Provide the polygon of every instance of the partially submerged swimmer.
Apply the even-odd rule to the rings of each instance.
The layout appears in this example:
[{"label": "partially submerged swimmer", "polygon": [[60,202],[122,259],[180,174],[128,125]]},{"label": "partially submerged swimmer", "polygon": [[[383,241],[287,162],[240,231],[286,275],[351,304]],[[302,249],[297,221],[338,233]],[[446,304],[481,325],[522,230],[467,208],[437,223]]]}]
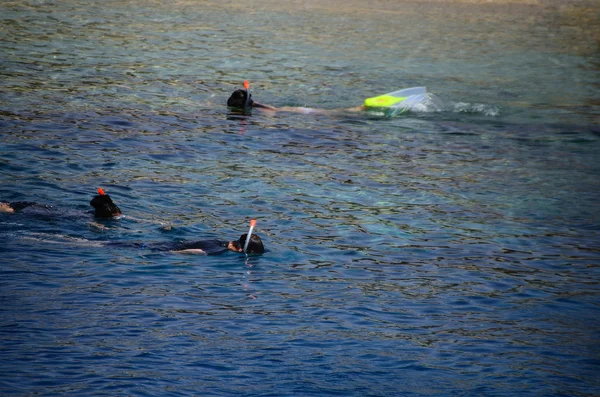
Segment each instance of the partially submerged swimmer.
[{"label": "partially submerged swimmer", "polygon": [[252,99],[252,95],[246,90],[242,89],[238,89],[232,93],[227,102],[227,106],[230,107],[239,109],[254,108],[261,108],[274,111],[278,110],[274,106],[261,104],[256,102]]},{"label": "partially submerged swimmer", "polygon": [[[247,234],[242,234],[238,240],[223,242],[216,240],[207,240],[191,242],[184,242],[178,243],[168,251],[195,254],[218,254],[227,251],[240,252],[244,252],[243,247],[246,242]],[[260,254],[264,253],[264,246],[260,237],[256,234],[252,234],[245,253],[252,254]]]},{"label": "partially submerged swimmer", "polygon": [[[256,102],[252,99],[252,95],[247,90],[239,89],[232,93],[227,102],[227,107],[244,110],[249,110],[256,108],[275,112],[279,111],[286,112],[292,112],[304,114],[326,114],[332,112],[327,110],[302,107],[280,107],[278,108],[271,105],[267,105]],[[342,110],[354,112],[366,109],[362,106]]]},{"label": "partially submerged swimmer", "polygon": [[339,115],[350,112],[370,111],[376,114],[382,114],[388,116],[393,116],[397,114],[401,114],[407,111],[426,112],[438,112],[444,110],[444,104],[442,100],[435,95],[427,92],[426,87],[416,87],[406,88],[385,94],[365,99],[363,105],[351,108],[326,110],[301,107],[282,107],[278,108],[270,105],[266,105],[258,103],[252,100],[252,96],[249,92],[249,84],[246,80],[244,83],[244,89],[239,89],[234,92],[227,101],[227,105],[231,108],[238,109],[247,112],[255,108],[272,112],[292,112],[306,114],[320,114]]},{"label": "partially submerged swimmer", "polygon": [[[121,246],[148,249],[156,251],[166,251],[190,254],[195,254],[216,255],[227,251],[240,252],[244,252],[243,248],[248,234],[242,234],[238,240],[228,241],[212,240],[186,241],[174,243],[142,243],[120,242],[109,242],[108,245],[113,246]],[[260,237],[256,234],[252,234],[246,250],[247,254],[261,254],[265,252],[264,246]]]},{"label": "partially submerged swimmer", "polygon": [[[59,216],[60,214],[56,208],[50,205],[43,205],[35,202],[23,201],[17,201],[19,202],[0,203],[0,212],[5,213],[10,213],[21,212],[36,215],[52,215]],[[112,200],[109,195],[105,194],[102,189],[98,189],[98,194],[91,200],[90,204],[94,209],[94,217],[99,218],[112,218],[121,216],[121,212],[119,208]]]},{"label": "partially submerged swimmer", "polygon": [[34,202],[22,201],[17,202],[12,202],[8,203],[0,202],[0,213],[10,213],[19,212],[27,208],[34,208],[41,211],[50,211],[53,207],[49,205],[42,205]]},{"label": "partially submerged swimmer", "polygon": [[121,216],[121,212],[119,208],[112,200],[109,195],[104,192],[100,187],[98,190],[98,194],[90,201],[90,205],[95,209],[94,216],[98,218],[109,218]]}]

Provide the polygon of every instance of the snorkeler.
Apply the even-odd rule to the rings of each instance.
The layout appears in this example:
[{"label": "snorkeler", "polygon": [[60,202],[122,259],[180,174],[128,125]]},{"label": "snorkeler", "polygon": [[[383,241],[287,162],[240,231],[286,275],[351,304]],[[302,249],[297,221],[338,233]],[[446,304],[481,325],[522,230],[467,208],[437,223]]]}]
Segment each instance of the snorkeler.
[{"label": "snorkeler", "polygon": [[252,100],[252,95],[248,91],[248,89],[239,89],[234,91],[230,97],[227,102],[227,106],[230,107],[240,109],[261,108],[274,111],[278,110],[274,106],[261,104]]},{"label": "snorkeler", "polygon": [[[0,213],[10,213],[21,212],[31,215],[54,216],[62,216],[66,215],[51,205],[43,205],[35,202],[21,201],[16,202],[4,203],[0,202]],[[91,200],[90,204],[94,209],[94,217],[99,218],[110,218],[122,216],[119,208],[105,192],[100,187],[97,192],[100,193]]]},{"label": "snorkeler", "polygon": [[[278,108],[271,105],[267,105],[259,103],[253,100],[249,90],[249,84],[245,80],[244,85],[245,89],[239,89],[233,92],[226,103],[228,107],[247,111],[255,108],[275,112],[281,111],[282,112],[292,112],[304,114],[327,114],[333,112],[323,109],[318,109],[302,107],[280,107]],[[359,107],[344,109],[344,111],[359,111],[364,109],[364,107]]]},{"label": "snorkeler", "polygon": [[90,201],[90,205],[95,209],[94,216],[98,218],[106,218],[117,217],[121,215],[121,212],[119,208],[105,192],[100,188],[98,188],[98,194]]},{"label": "snorkeler", "polygon": [[244,83],[244,89],[239,89],[233,92],[227,102],[228,107],[242,110],[246,112],[255,108],[261,109],[273,112],[292,112],[306,114],[341,114],[349,112],[373,111],[392,116],[396,114],[401,114],[406,111],[440,111],[444,108],[443,101],[433,94],[427,92],[426,87],[415,87],[407,88],[365,99],[364,105],[350,108],[329,110],[300,107],[282,107],[278,108],[270,105],[266,105],[258,103],[252,100],[252,96],[249,91],[249,84],[247,80]]},{"label": "snorkeler", "polygon": [[[238,240],[228,241],[214,240],[186,241],[171,243],[148,243],[112,241],[107,243],[108,246],[115,246],[137,248],[148,249],[154,251],[165,251],[189,254],[195,254],[214,255],[223,253],[229,251],[244,253],[244,245],[246,244],[247,234],[243,234]],[[265,252],[264,246],[260,237],[256,234],[252,234],[245,251],[248,254],[261,254]]]},{"label": "snorkeler", "polygon": [[173,243],[156,243],[116,242],[114,241],[106,243],[106,245],[149,249],[155,251],[166,251],[191,254],[198,254],[213,255],[222,253],[227,251],[240,252],[247,254],[261,254],[265,252],[264,246],[259,236],[252,233],[256,224],[256,219],[251,219],[248,233],[242,234],[238,240],[228,241],[213,240],[185,241]]}]

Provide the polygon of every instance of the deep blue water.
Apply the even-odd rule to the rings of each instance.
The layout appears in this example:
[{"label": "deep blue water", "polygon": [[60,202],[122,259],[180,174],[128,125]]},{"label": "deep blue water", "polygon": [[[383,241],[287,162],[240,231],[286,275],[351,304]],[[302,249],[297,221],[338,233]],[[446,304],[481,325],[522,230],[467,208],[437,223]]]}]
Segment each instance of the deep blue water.
[{"label": "deep blue water", "polygon": [[[0,214],[0,394],[8,396],[270,396],[592,396],[600,394],[600,137],[598,95],[597,6],[590,2],[549,2],[544,6],[439,2],[297,2],[102,2],[68,1],[5,2],[0,7],[3,55],[0,64],[0,201],[34,201],[54,207],[46,212]],[[340,109],[361,104],[363,98],[410,86],[425,86],[443,102],[443,109],[416,110],[391,117],[377,113],[332,112],[325,115],[270,113],[235,114],[225,107],[227,96],[249,78],[255,100],[276,105]],[[231,253],[215,256],[188,255],[104,245],[107,241],[158,242],[205,239],[237,239],[253,217],[268,252],[250,257]],[[94,221],[88,203],[99,186],[108,192],[126,215],[120,220]]]}]

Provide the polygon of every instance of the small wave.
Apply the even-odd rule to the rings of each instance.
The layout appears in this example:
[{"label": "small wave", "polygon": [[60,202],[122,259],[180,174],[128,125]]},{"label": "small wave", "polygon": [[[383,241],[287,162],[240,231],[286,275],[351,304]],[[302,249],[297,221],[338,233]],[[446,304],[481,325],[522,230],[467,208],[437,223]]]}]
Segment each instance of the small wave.
[{"label": "small wave", "polygon": [[0,225],[13,226],[24,226],[24,224],[13,222],[0,222]]},{"label": "small wave", "polygon": [[436,95],[429,93],[414,95],[410,96],[400,103],[402,104],[393,110],[390,115],[391,116],[407,112],[422,113],[435,113],[444,111],[444,102]]},{"label": "small wave", "polygon": [[431,93],[410,96],[402,102],[400,106],[385,114],[389,116],[399,115],[407,112],[416,113],[439,113],[443,112],[466,113],[481,114],[487,116],[496,116],[500,113],[498,107],[484,104],[474,104],[463,102],[458,102],[444,101],[436,95]]},{"label": "small wave", "polygon": [[484,104],[473,104],[462,102],[452,103],[452,110],[456,113],[471,113],[482,114],[486,116],[496,116],[500,113],[498,107]]}]

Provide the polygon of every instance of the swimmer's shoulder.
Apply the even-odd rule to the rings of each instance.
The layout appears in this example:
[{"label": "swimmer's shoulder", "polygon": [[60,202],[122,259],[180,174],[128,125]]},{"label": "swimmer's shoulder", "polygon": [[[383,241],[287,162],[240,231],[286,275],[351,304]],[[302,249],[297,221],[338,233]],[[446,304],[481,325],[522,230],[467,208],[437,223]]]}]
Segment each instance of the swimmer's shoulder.
[{"label": "swimmer's shoulder", "polygon": [[279,109],[273,106],[269,105],[261,104],[257,102],[253,102],[253,103],[252,107],[255,108],[263,110],[272,111],[278,111]]}]

